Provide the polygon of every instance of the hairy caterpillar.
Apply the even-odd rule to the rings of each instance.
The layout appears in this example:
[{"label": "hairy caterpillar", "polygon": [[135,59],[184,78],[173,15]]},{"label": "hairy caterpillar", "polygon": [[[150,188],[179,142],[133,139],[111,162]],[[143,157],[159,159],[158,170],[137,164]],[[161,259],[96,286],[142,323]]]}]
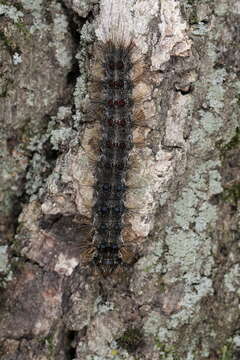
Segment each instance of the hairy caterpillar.
[{"label": "hairy caterpillar", "polygon": [[[117,271],[141,256],[134,269],[145,268],[145,261],[152,260],[154,249],[153,238],[159,235],[159,225],[164,236],[164,218],[156,222],[157,209],[165,205],[171,194],[169,188],[176,172],[182,174],[184,167],[188,145],[185,137],[185,123],[189,115],[189,95],[183,95],[173,87],[176,73],[168,61],[172,55],[190,56],[184,51],[191,48],[179,13],[177,29],[181,29],[181,46],[179,46],[179,31],[168,37],[174,28],[171,13],[167,8],[169,4],[161,4],[161,17],[163,22],[161,37],[151,37],[151,29],[143,27],[147,11],[149,15],[148,24],[156,16],[156,10],[151,8],[151,2],[137,2],[133,0],[101,0],[96,25],[86,23],[81,40],[78,56],[81,73],[77,80],[74,95],[75,112],[72,119],[68,118],[69,126],[74,125],[74,130],[69,141],[69,128],[63,128],[64,138],[58,140],[58,146],[64,144],[63,151],[57,159],[55,168],[48,178],[38,201],[33,201],[25,208],[20,220],[23,225],[23,239],[22,254],[55,272],[69,276],[77,267],[85,275],[89,268],[99,270],[93,273],[106,275]],[[105,95],[103,85],[105,79],[103,61],[107,44],[130,46],[134,42],[128,54],[132,65],[128,73],[131,86],[130,91],[123,96],[129,98],[129,114],[131,114],[130,141],[129,155],[124,158],[125,173],[120,177],[120,184],[123,188],[121,194],[123,212],[119,226],[121,232],[117,239],[120,245],[101,249],[101,240],[95,231],[98,219],[94,223],[94,214],[97,210],[95,206],[100,189],[104,198],[109,191],[109,185],[104,189],[99,186],[96,172],[102,145],[107,145],[106,139],[112,136],[111,128],[104,139],[101,125],[105,111],[101,107]],[[59,111],[57,117],[60,127],[67,125]],[[94,27],[96,41],[89,37]],[[152,230],[152,236],[146,244],[145,240]],[[89,97],[93,100],[94,104],[89,106]],[[68,115],[72,111],[69,106]],[[179,5],[174,3],[173,8]],[[161,251],[157,248],[156,254]],[[87,73],[92,76],[87,78]]]},{"label": "hairy caterpillar", "polygon": [[128,226],[127,217],[129,210],[126,204],[126,194],[131,186],[128,182],[128,170],[133,165],[130,158],[132,149],[137,141],[143,141],[133,137],[133,130],[137,123],[141,126],[142,116],[136,109],[136,104],[141,98],[142,94],[135,94],[134,91],[143,73],[144,67],[131,35],[125,28],[121,12],[119,12],[118,23],[116,27],[113,23],[104,24],[102,40],[97,44],[90,88],[90,96],[94,105],[93,113],[95,114],[94,119],[100,123],[100,134],[98,148],[99,152],[94,173],[94,188],[92,213],[93,235],[92,243],[95,250],[91,260],[105,277],[121,266],[134,262],[136,255],[126,230]]},{"label": "hairy caterpillar", "polygon": [[131,261],[132,255],[128,248],[124,243],[122,236],[122,230],[124,226],[124,218],[126,211],[124,200],[126,189],[126,174],[128,165],[129,153],[133,146],[132,133],[132,89],[133,85],[130,75],[130,71],[133,65],[131,59],[131,52],[133,48],[133,44],[126,45],[123,43],[114,44],[111,40],[102,46],[102,78],[96,80],[100,90],[99,95],[103,95],[100,101],[101,125],[100,155],[96,165],[95,178],[95,190],[94,194],[95,202],[92,213],[93,215],[94,235],[93,240],[97,250],[94,256],[93,261],[104,275],[112,272],[120,263]]},{"label": "hairy caterpillar", "polygon": [[[117,24],[105,23],[102,27],[102,35],[94,46],[92,52],[94,56],[90,65],[90,73],[89,94],[91,105],[87,108],[86,125],[81,145],[83,150],[79,155],[79,171],[73,173],[76,183],[78,196],[76,201],[79,206],[79,212],[87,218],[91,218],[90,222],[83,232],[83,225],[78,217],[73,216],[55,219],[51,231],[57,238],[61,237],[61,231],[56,230],[60,227],[68,226],[67,238],[77,238],[77,231],[82,234],[86,229],[85,240],[79,247],[83,263],[93,265],[105,277],[116,270],[134,262],[137,257],[135,240],[136,236],[131,233],[131,225],[129,221],[129,213],[138,210],[127,201],[130,189],[137,189],[141,184],[136,183],[129,175],[130,171],[135,165],[132,155],[135,146],[144,145],[144,136],[138,128],[142,128],[144,133],[148,127],[143,126],[143,116],[137,105],[146,94],[142,88],[138,89],[139,82],[144,71],[144,65],[131,36],[125,27],[124,17],[119,8]],[[111,6],[105,4],[104,10],[112,11]],[[112,19],[106,13],[104,19]],[[139,131],[134,132],[137,126]],[[86,186],[92,190],[86,190]]]}]

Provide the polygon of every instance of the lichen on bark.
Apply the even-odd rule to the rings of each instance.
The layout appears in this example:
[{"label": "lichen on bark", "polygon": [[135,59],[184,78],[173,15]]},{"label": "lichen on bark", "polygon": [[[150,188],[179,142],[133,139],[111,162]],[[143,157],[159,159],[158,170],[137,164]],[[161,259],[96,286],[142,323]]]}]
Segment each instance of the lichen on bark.
[{"label": "lichen on bark", "polygon": [[142,214],[133,217],[132,226],[141,241],[139,259],[129,272],[107,280],[99,278],[82,265],[80,255],[81,242],[90,233],[86,223],[91,214],[92,191],[90,186],[82,187],[93,182],[94,155],[89,144],[98,134],[98,124],[87,124],[86,110],[89,102],[88,85],[94,55],[94,41],[102,37],[103,23],[113,27],[115,18],[106,18],[108,1],[48,0],[0,0],[0,40],[2,48],[0,73],[1,141],[1,195],[0,220],[2,237],[0,244],[0,285],[1,289],[0,322],[0,354],[2,360],[17,359],[74,359],[99,360],[104,359],[237,360],[240,352],[239,329],[239,188],[239,104],[240,92],[239,69],[239,27],[240,9],[233,0],[181,0],[111,1],[116,8],[126,3],[126,26],[147,63],[147,80],[140,90],[151,89],[151,97],[143,106],[150,130],[143,133],[136,131],[136,138],[143,138],[146,146],[136,155],[137,171],[131,175],[133,183],[138,179],[142,189],[128,197],[129,205],[142,207]]}]

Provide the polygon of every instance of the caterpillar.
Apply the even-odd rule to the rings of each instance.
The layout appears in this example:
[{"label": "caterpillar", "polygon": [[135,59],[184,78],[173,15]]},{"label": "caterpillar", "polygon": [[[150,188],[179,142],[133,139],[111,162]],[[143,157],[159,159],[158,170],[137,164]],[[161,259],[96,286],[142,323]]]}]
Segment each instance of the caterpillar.
[{"label": "caterpillar", "polygon": [[[138,212],[131,200],[130,190],[141,188],[142,184],[135,181],[136,176],[131,175],[131,169],[138,166],[134,159],[133,153],[136,146],[144,146],[144,138],[149,129],[145,126],[143,113],[139,109],[137,105],[148,93],[145,88],[139,85],[144,72],[145,66],[131,35],[125,25],[127,20],[119,8],[117,24],[111,22],[112,17],[105,13],[104,18],[110,21],[102,26],[98,40],[92,49],[93,57],[90,63],[89,93],[90,103],[86,110],[86,126],[83,133],[80,150],[76,160],[71,160],[74,164],[74,171],[72,171],[73,183],[77,193],[76,202],[79,212],[89,220],[88,226],[83,225],[77,216],[65,216],[66,221],[60,217],[52,224],[51,233],[59,238],[61,231],[56,230],[66,224],[69,228],[67,238],[76,237],[77,229],[82,235],[85,230],[85,239],[79,247],[82,263],[94,267],[99,273],[105,277],[134,263],[138,257],[136,242],[137,234],[132,234],[129,214]],[[107,2],[101,11],[114,11]],[[46,213],[51,213],[44,202],[42,209]],[[46,232],[48,227],[42,221],[42,226]],[[142,206],[143,199],[139,198]],[[124,6],[124,1],[120,4]]]},{"label": "caterpillar", "polygon": [[133,44],[126,45],[122,43],[115,44],[110,40],[105,44],[101,48],[103,56],[102,63],[102,78],[96,80],[102,97],[100,101],[100,110],[97,114],[102,114],[100,122],[101,129],[100,150],[100,155],[96,165],[94,193],[95,202],[92,212],[94,231],[93,244],[95,244],[97,250],[93,260],[96,265],[104,276],[111,273],[123,262],[128,263],[132,255],[122,239],[122,230],[124,226],[124,218],[126,211],[124,200],[127,187],[126,184],[126,175],[128,166],[129,154],[133,146],[132,127],[133,127],[132,110],[132,91],[133,83],[130,76],[130,71],[132,67],[131,52],[133,48]]},{"label": "caterpillar", "polygon": [[[176,72],[168,61],[172,56],[181,54],[181,59],[191,54],[191,44],[183,26],[178,3],[172,4],[172,9],[179,8],[176,17],[172,18],[168,8],[170,3],[161,3],[161,18],[163,22],[160,40],[157,34],[152,37],[146,28],[142,31],[147,11],[149,15],[149,24],[156,14],[151,2],[137,2],[133,0],[101,0],[97,23],[91,24],[82,29],[82,37],[78,56],[81,74],[77,80],[74,95],[75,114],[65,122],[62,121],[62,111],[54,117],[54,124],[57,119],[64,135],[60,136],[57,142],[62,151],[56,161],[56,166],[41,189],[38,201],[34,198],[21,214],[23,245],[21,253],[52,271],[70,276],[76,267],[84,276],[89,274],[89,265],[92,274],[108,276],[133,263],[137,258],[136,270],[146,269],[146,262],[153,260],[155,233],[158,237],[160,225],[164,236],[164,218],[156,222],[157,209],[166,204],[171,194],[169,187],[176,178],[175,174],[183,174],[188,145],[184,137],[186,120],[189,116],[191,97],[175,90],[173,86]],[[100,183],[101,178],[99,172],[102,168],[101,155],[107,152],[116,159],[110,163],[115,170],[120,161],[115,154],[121,154],[119,137],[125,140],[121,142],[126,146],[122,172],[113,180]],[[105,75],[106,67],[111,67],[108,55],[116,54],[119,46],[126,50],[127,58],[123,57],[128,71],[114,71],[126,85],[123,92],[114,78]],[[129,116],[127,126],[112,128],[109,123],[105,127],[104,116],[113,109],[128,110],[123,113]],[[110,227],[113,208],[110,200],[113,195],[122,197],[113,204],[121,205],[115,218],[118,229]],[[123,108],[119,102],[112,107],[112,103],[105,104],[113,91],[115,100],[124,100],[128,104]],[[111,243],[109,233],[115,242],[110,246],[106,246],[103,234],[98,234],[98,230],[107,232],[107,245]],[[99,211],[107,198],[107,218]],[[183,83],[191,81],[191,77],[188,71],[183,79]],[[94,27],[96,37],[94,43],[89,35]],[[114,118],[117,123],[117,111],[113,110]],[[69,127],[65,129],[67,123],[74,126],[74,131]],[[145,241],[152,230],[152,237]],[[119,133],[123,130],[127,131],[124,135]],[[90,97],[93,103],[88,105]],[[69,106],[67,113],[72,112]],[[157,246],[156,253],[161,251]],[[82,71],[84,65],[87,71]]]},{"label": "caterpillar", "polygon": [[[144,70],[144,66],[130,33],[125,29],[123,17],[119,11],[118,23],[116,27],[113,23],[105,24],[102,29],[102,39],[96,47],[93,69],[94,76],[90,79],[90,92],[91,100],[94,105],[92,112],[100,125],[100,132],[98,148],[99,152],[94,173],[92,218],[93,234],[92,242],[94,249],[91,261],[98,269],[103,276],[111,274],[118,268],[133,263],[137,257],[126,230],[128,226],[127,217],[129,210],[126,204],[126,193],[131,187],[128,183],[128,173],[131,163],[131,152],[134,146],[133,131],[134,127],[141,125],[142,117],[134,107],[141,98],[140,94],[135,95],[134,91]],[[106,18],[111,22],[111,17],[106,14]],[[105,9],[112,9],[108,5]]]}]

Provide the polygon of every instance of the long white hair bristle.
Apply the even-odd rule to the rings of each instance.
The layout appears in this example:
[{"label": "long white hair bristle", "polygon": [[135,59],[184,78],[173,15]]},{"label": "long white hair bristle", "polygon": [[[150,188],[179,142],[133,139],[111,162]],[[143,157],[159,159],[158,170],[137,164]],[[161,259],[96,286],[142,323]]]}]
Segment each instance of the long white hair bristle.
[{"label": "long white hair bristle", "polygon": [[133,36],[133,21],[131,12],[132,4],[132,0],[101,0],[100,7],[100,14],[98,19],[97,24],[96,34],[99,40],[103,42],[111,41],[116,44],[118,43],[129,44]]}]

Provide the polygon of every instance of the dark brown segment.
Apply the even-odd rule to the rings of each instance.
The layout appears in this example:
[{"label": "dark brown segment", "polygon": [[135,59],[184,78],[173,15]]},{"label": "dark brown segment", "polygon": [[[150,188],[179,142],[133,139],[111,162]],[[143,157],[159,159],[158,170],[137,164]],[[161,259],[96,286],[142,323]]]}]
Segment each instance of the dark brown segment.
[{"label": "dark brown segment", "polygon": [[118,60],[120,61],[117,61],[116,66],[117,69],[119,70],[123,70],[124,68],[124,64],[122,60]]},{"label": "dark brown segment", "polygon": [[113,71],[115,69],[115,65],[113,60],[110,60],[108,64],[108,68]]}]

